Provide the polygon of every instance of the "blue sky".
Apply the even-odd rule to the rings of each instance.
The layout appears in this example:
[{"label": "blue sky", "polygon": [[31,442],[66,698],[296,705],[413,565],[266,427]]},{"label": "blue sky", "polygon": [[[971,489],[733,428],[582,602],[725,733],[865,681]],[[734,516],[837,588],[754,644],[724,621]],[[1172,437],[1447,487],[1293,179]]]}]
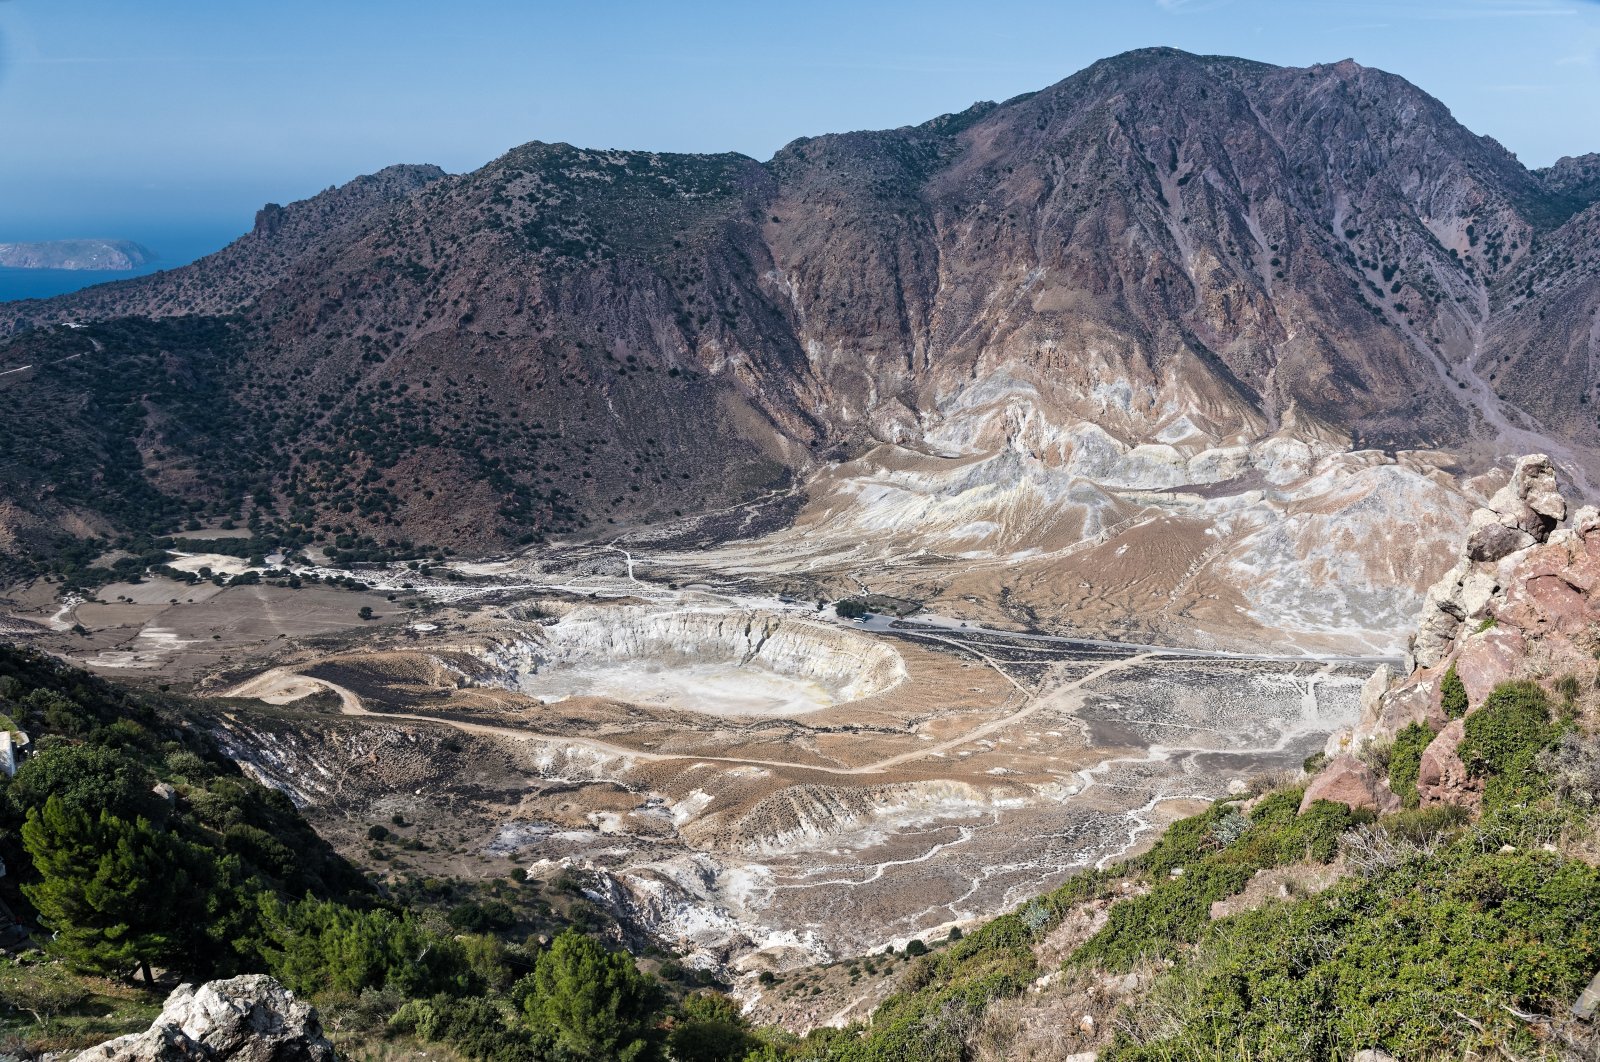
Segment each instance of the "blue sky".
[{"label": "blue sky", "polygon": [[261,202],[290,200],[393,162],[429,162],[464,171],[528,139],[681,151],[737,150],[763,159],[794,136],[913,123],[985,99],[1001,99],[1055,82],[1106,54],[1156,44],[1298,65],[1348,57],[1401,74],[1441,98],[1468,127],[1499,139],[1531,166],[1600,148],[1600,4],[1590,0],[1039,0],[739,3],[344,0],[138,0],[0,0],[0,239],[99,235],[143,237],[173,254],[242,231]]}]

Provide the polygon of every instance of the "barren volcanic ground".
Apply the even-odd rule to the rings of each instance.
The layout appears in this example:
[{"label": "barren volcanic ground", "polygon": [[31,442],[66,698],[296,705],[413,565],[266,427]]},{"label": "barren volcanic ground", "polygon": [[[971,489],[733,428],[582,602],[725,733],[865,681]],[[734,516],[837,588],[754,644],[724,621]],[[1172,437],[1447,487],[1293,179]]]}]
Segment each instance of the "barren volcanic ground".
[{"label": "barren volcanic ground", "polygon": [[[502,875],[511,860],[546,878],[569,866],[594,871],[592,894],[632,928],[680,949],[695,964],[751,973],[858,954],[992,915],[1151,838],[1153,829],[1259,774],[1293,767],[1357,714],[1361,686],[1375,661],[1354,638],[1340,655],[1270,645],[1264,655],[998,629],[876,594],[882,570],[858,565],[850,578],[877,603],[910,613],[845,622],[816,600],[837,577],[779,563],[797,528],[703,552],[644,545],[547,548],[507,561],[362,569],[365,591],[181,584],[160,578],[102,591],[99,602],[16,602],[10,623],[104,673],[188,683],[219,699],[218,727],[232,753],[264,780],[287,791],[348,854],[387,873]],[[376,857],[366,830],[398,819],[415,845]]]}]

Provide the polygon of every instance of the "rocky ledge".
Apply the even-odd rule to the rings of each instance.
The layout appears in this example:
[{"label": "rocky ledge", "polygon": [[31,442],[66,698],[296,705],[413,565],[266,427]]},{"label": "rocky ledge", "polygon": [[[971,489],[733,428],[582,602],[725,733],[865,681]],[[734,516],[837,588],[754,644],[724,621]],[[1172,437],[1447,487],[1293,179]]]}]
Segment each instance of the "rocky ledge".
[{"label": "rocky ledge", "polygon": [[155,1021],[147,1031],[114,1039],[77,1055],[71,1062],[307,1062],[337,1062],[333,1046],[323,1035],[316,1009],[301,1001],[270,976],[250,975],[193,986],[183,984],[172,993]]}]

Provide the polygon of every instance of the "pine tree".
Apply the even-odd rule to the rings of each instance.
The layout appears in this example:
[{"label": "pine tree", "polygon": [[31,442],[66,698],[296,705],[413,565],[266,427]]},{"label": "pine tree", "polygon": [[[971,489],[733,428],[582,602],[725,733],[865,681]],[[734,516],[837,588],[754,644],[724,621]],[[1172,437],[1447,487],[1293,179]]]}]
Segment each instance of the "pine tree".
[{"label": "pine tree", "polygon": [[168,961],[182,954],[185,936],[193,927],[186,924],[185,912],[198,898],[193,884],[188,849],[179,839],[158,831],[142,818],[130,822],[103,810],[96,814],[69,806],[53,795],[42,808],[31,810],[22,829],[23,843],[42,880],[22,888],[46,925],[56,932],[49,948],[74,966],[110,974],[123,974],[137,967],[150,983],[150,963]]},{"label": "pine tree", "polygon": [[654,1020],[660,991],[652,978],[639,972],[630,956],[608,952],[594,941],[570,929],[557,937],[548,950],[539,955],[533,972],[522,984],[524,1012],[534,1030],[550,1036],[563,1048],[582,1059],[639,1062],[656,1057]]}]

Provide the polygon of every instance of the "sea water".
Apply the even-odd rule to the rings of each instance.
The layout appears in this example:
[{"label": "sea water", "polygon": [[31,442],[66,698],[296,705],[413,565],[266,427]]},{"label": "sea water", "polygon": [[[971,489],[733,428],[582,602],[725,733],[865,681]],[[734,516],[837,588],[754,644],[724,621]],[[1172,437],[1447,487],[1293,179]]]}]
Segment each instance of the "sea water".
[{"label": "sea water", "polygon": [[[153,232],[144,227],[129,225],[129,235],[115,237],[133,239],[154,251],[158,257],[154,262],[132,270],[76,270],[0,268],[0,302],[54,297],[95,285],[142,276],[184,265],[219,249],[239,235],[241,230],[217,225],[194,229],[163,229]],[[0,242],[68,238],[54,233],[11,231],[0,224]]]},{"label": "sea water", "polygon": [[80,270],[0,268],[0,302],[24,299],[47,298],[72,292],[92,285],[144,275],[173,266],[169,263],[154,263],[131,270]]}]

